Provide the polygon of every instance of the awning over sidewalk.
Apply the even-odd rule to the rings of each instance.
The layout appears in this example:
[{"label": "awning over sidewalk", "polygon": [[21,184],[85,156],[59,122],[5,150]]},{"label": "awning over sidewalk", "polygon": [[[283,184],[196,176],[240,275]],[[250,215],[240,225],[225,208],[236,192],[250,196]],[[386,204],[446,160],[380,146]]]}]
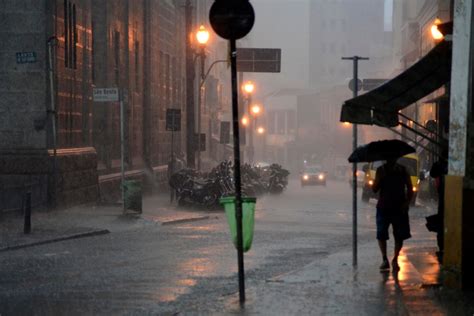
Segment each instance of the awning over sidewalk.
[{"label": "awning over sidewalk", "polygon": [[442,41],[414,65],[396,77],[377,88],[369,92],[355,98],[345,101],[342,107],[340,121],[359,124],[378,125],[384,127],[393,127],[398,125],[398,111],[412,104],[427,95],[438,89],[445,84],[450,81],[452,53],[452,42]]}]

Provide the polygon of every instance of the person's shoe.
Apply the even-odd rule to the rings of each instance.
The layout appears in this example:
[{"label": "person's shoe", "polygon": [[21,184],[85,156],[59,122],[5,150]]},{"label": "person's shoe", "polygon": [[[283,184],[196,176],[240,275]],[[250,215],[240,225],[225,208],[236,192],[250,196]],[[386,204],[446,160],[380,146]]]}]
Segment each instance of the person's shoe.
[{"label": "person's shoe", "polygon": [[396,272],[400,270],[400,267],[397,260],[395,259],[393,260],[392,261],[392,270]]},{"label": "person's shoe", "polygon": [[384,260],[382,264],[381,264],[379,268],[381,272],[382,271],[385,271],[390,270],[390,265],[388,261],[389,260]]}]

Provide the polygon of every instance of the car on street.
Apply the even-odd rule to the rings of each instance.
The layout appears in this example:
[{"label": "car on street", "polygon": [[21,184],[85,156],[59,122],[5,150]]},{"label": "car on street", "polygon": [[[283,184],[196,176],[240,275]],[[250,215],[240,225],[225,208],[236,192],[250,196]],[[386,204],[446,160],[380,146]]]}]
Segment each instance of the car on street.
[{"label": "car on street", "polygon": [[326,178],[327,176],[320,166],[306,166],[301,174],[301,178],[300,179],[302,188],[303,187],[309,185],[321,185],[326,186]]},{"label": "car on street", "polygon": [[[357,182],[357,186],[362,188],[365,182],[365,175],[366,175],[364,171],[360,169],[359,168],[356,172]],[[353,173],[351,168],[350,171],[347,172],[347,180],[350,186],[352,187],[353,183]]]}]

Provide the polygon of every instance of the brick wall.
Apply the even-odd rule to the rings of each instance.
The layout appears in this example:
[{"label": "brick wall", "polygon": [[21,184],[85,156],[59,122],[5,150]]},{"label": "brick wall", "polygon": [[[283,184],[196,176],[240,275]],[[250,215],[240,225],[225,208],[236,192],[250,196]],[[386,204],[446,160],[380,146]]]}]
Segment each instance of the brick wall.
[{"label": "brick wall", "polygon": [[[123,91],[125,111],[125,155],[126,169],[129,173],[140,172],[150,185],[166,184],[163,174],[171,151],[171,133],[164,130],[166,108],[181,108],[183,120],[185,116],[184,61],[184,11],[180,1],[128,0],[94,1],[88,0],[20,0],[2,2],[0,40],[5,44],[0,47],[0,153],[10,161],[8,165],[0,166],[1,204],[16,189],[20,194],[9,200],[7,208],[19,207],[24,183],[35,183],[38,205],[44,205],[54,195],[57,205],[67,206],[95,200],[99,196],[98,187],[107,187],[103,196],[121,189],[118,181],[108,181],[107,185],[100,186],[98,178],[116,174],[120,169],[120,124],[118,103],[94,103],[91,90],[95,87],[118,87]],[[54,79],[57,114],[57,157],[53,160],[51,150],[53,142],[51,118],[47,112],[51,104],[47,59],[47,39],[55,35],[57,40],[54,50]],[[35,52],[36,63],[16,64],[16,52]],[[175,133],[175,151],[179,152],[185,142],[184,131]],[[55,159],[57,164],[56,175],[52,176]],[[16,184],[7,190],[6,183]],[[14,161],[16,168],[10,166]]]}]

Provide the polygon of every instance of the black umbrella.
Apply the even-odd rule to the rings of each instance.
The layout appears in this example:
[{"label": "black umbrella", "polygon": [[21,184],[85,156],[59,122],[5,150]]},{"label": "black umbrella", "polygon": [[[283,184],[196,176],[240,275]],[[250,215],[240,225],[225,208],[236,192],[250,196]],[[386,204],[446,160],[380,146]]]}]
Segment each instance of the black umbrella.
[{"label": "black umbrella", "polygon": [[415,152],[415,148],[400,140],[393,139],[395,140],[385,140],[372,142],[368,144],[359,147],[352,153],[348,159],[348,161],[352,163],[359,162],[371,162],[375,161],[382,160],[396,159],[405,155]]}]

